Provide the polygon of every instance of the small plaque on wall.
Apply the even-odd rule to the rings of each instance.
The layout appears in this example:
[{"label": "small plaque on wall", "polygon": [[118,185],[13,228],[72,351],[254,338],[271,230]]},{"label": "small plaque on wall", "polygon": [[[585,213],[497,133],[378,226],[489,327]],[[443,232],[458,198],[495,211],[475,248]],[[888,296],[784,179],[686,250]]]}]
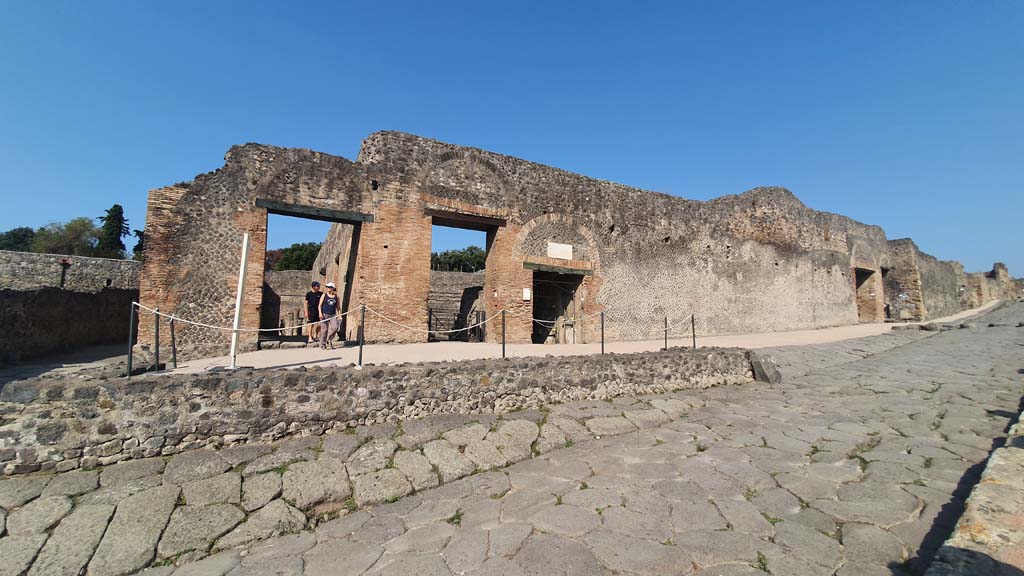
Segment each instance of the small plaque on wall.
[{"label": "small plaque on wall", "polygon": [[523,291],[523,301],[530,301],[532,296],[531,289],[529,288],[524,288]]},{"label": "small plaque on wall", "polygon": [[547,257],[568,260],[573,260],[573,246],[571,245],[552,242],[548,242],[547,247]]}]

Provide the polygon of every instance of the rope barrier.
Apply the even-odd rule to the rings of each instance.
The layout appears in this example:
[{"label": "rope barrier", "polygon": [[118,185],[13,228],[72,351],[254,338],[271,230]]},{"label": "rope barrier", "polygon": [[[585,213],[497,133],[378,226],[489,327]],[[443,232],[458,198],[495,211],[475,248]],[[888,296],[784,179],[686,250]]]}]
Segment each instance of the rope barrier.
[{"label": "rope barrier", "polygon": [[[372,308],[367,306],[367,311],[388,322],[403,329],[421,333],[434,334],[452,334],[472,330],[488,324],[501,315],[501,310],[480,322],[462,328],[446,330],[438,330],[424,329],[406,325],[392,319]],[[238,332],[252,333],[271,332],[278,332],[285,330],[303,329],[315,325],[321,325],[335,319],[339,319],[359,310],[358,306],[327,319],[281,328],[239,328]],[[139,309],[178,322],[204,328],[229,332],[234,332],[233,328],[214,325],[187,319],[171,314],[158,311],[136,302],[131,303]],[[547,328],[552,328],[558,325],[559,321],[540,319],[518,313],[511,310],[505,310],[507,315],[524,319],[528,319],[532,322]],[[689,316],[668,326],[635,333],[639,336],[669,331],[691,319]],[[569,320],[576,324],[582,324],[584,321],[600,317],[600,312]]]},{"label": "rope barrier", "polygon": [[[133,305],[140,309],[165,318],[200,327],[222,331],[233,332],[234,328],[217,326],[196,321],[189,320],[175,315],[162,312],[149,308],[137,302],[133,302]],[[266,328],[262,329],[244,328],[239,328],[238,332],[258,333],[261,332],[277,332],[299,328],[305,328],[311,326],[325,323],[335,319],[339,319],[355,311],[355,309],[350,309],[349,311],[324,319],[317,321],[294,326],[289,326],[282,328]]]}]

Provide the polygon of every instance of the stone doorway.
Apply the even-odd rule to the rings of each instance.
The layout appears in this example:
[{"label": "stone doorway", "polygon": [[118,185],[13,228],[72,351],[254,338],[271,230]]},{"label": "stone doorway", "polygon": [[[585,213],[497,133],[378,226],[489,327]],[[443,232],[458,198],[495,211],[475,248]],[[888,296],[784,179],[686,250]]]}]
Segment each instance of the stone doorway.
[{"label": "stone doorway", "polygon": [[577,294],[583,280],[583,275],[535,270],[533,274],[533,322],[532,342],[536,344],[554,344],[576,343],[576,319],[580,316],[581,308]]},{"label": "stone doorway", "polygon": [[881,322],[884,318],[884,292],[881,278],[882,274],[875,270],[863,268],[854,268],[855,293],[858,321],[862,323]]}]

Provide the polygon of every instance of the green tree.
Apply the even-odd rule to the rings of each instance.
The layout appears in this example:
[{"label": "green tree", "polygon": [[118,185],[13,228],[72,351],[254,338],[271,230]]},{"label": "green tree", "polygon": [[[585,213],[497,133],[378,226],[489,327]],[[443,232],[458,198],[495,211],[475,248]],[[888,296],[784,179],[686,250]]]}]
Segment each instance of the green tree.
[{"label": "green tree", "polygon": [[449,250],[442,252],[433,252],[431,255],[431,270],[441,270],[471,272],[481,271],[485,268],[486,260],[486,251],[477,246],[470,246],[459,250]]},{"label": "green tree", "polygon": [[273,266],[273,270],[277,271],[284,270],[312,270],[314,264],[317,256],[320,250],[321,244],[314,242],[297,243],[283,249],[280,258]]},{"label": "green tree", "polygon": [[98,218],[102,223],[99,233],[95,254],[100,257],[113,258],[124,258],[126,249],[122,237],[130,234],[130,228],[124,214],[122,205],[115,204],[107,210],[105,215]]},{"label": "green tree", "polygon": [[31,244],[31,251],[41,253],[89,256],[94,256],[97,243],[99,230],[95,226],[92,219],[85,217],[79,217],[64,223],[51,223],[36,231]]},{"label": "green tree", "polygon": [[35,235],[35,231],[29,227],[17,227],[6,232],[0,233],[0,250],[17,251],[25,252],[31,250],[32,241]]},{"label": "green tree", "polygon": [[133,232],[136,242],[132,249],[133,255],[133,259],[140,261],[143,259],[143,253],[145,241],[145,235],[144,230],[135,229]]}]

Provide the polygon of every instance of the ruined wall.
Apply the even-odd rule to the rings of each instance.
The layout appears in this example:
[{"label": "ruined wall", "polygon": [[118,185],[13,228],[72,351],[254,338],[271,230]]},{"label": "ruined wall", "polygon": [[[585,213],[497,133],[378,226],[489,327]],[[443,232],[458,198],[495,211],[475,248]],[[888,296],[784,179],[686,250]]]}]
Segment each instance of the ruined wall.
[{"label": "ruined wall", "polygon": [[[13,362],[54,353],[65,352],[92,345],[120,342],[127,343],[130,306],[138,297],[140,262],[136,261],[61,255],[0,251],[0,336],[0,363]],[[64,289],[61,284],[62,261],[68,263],[64,277]]]},{"label": "ruined wall", "polygon": [[[484,309],[480,295],[484,284],[485,276],[484,272],[432,271],[430,282],[430,293],[428,303],[433,328],[440,330],[460,329],[474,322],[474,312]],[[440,335],[441,339],[451,339],[464,340],[471,336],[466,333],[457,333],[453,335]]]},{"label": "ruined wall", "polygon": [[[310,290],[310,271],[302,270],[286,270],[284,271],[265,271],[264,278],[263,297],[261,311],[261,328],[292,327],[298,326],[304,323],[306,315],[305,306],[305,294]],[[293,328],[282,331],[282,335],[297,335],[297,330]]]},{"label": "ruined wall", "polygon": [[697,350],[674,348],[667,351],[636,354],[431,363],[408,366],[291,370],[231,371],[194,375],[143,376],[129,380],[24,380],[10,383],[0,391],[0,467],[6,474],[111,464],[124,459],[173,454],[184,449],[241,442],[274,440],[289,434],[319,434],[329,430],[444,413],[470,414],[501,413],[553,403],[587,399],[609,399],[622,395],[639,395],[752,381],[752,361],[745,350],[704,348]]},{"label": "ruined wall", "polygon": [[961,288],[965,282],[963,268],[960,263],[953,261],[941,261],[918,250],[916,260],[917,266],[920,272],[924,302],[924,307],[927,312],[927,319],[932,319],[944,317],[956,314],[963,310],[961,295]]},{"label": "ruined wall", "polygon": [[103,288],[95,292],[78,292],[49,287],[33,290],[0,290],[0,359],[0,363],[13,362],[54,353],[71,351],[91,345],[120,343],[127,344],[131,303],[138,298],[138,290]]},{"label": "ruined wall", "polygon": [[[431,226],[435,221],[471,225],[488,233],[488,256],[481,299],[489,317],[503,308],[509,310],[508,341],[530,342],[532,305],[523,292],[532,288],[534,269],[585,274],[577,295],[582,315],[594,316],[577,330],[584,342],[597,335],[596,314],[605,311],[608,340],[656,338],[665,318],[681,325],[696,314],[698,332],[704,335],[827,327],[859,322],[853,267],[871,271],[878,300],[862,307],[861,315],[874,322],[884,315],[883,295],[906,300],[893,307],[900,318],[924,319],[929,303],[944,311],[957,296],[950,297],[950,266],[918,257],[916,246],[888,243],[883,230],[840,216],[810,209],[784,188],[758,188],[739,195],[699,202],[593,179],[515,158],[395,132],[379,132],[365,139],[356,163],[316,152],[251,144],[231,148],[220,170],[151,194],[149,218],[157,223],[148,233],[145,278],[157,278],[153,287],[143,285],[143,301],[164,310],[185,307],[182,315],[225,326],[230,322],[241,231],[254,234],[253,262],[262,262],[267,210],[255,206],[258,200],[271,200],[324,209],[358,212],[370,216],[350,232],[355,249],[350,308],[363,303],[409,329],[368,313],[365,338],[372,343],[425,341],[429,307]],[[341,275],[347,238],[333,228],[315,272]],[[247,279],[244,326],[257,323],[262,273]],[[185,335],[182,341],[223,351],[228,336],[196,331]],[[572,260],[549,257],[549,242],[572,245]],[[347,337],[354,340],[354,323],[348,323]]]},{"label": "ruined wall", "polygon": [[62,260],[70,264],[66,269],[64,289],[77,292],[97,292],[105,288],[122,289],[138,289],[139,275],[142,264],[137,261],[62,255],[4,251],[0,250],[0,289],[23,290],[32,290],[50,287],[61,287]]},{"label": "ruined wall", "polygon": [[340,293],[344,294],[344,288],[351,247],[353,232],[353,226],[349,224],[340,224],[336,223],[331,226],[323,242],[312,269],[310,281],[315,280],[324,285],[329,282],[334,282]]}]

